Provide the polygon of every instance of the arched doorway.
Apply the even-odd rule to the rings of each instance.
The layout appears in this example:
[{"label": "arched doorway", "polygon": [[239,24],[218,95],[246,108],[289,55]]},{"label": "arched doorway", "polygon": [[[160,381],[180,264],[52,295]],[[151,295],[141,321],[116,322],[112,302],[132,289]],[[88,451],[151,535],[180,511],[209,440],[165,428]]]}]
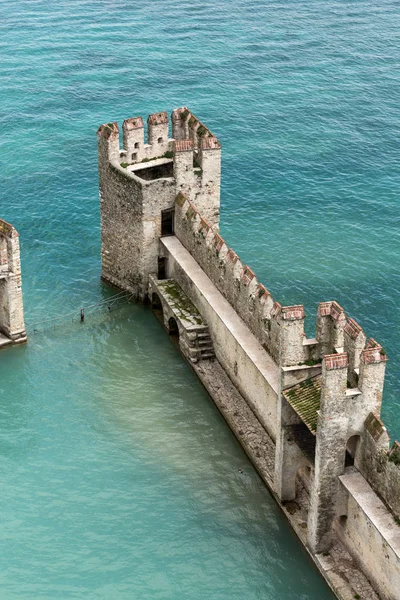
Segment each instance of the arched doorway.
[{"label": "arched doorway", "polygon": [[359,445],[360,439],[360,435],[353,435],[348,439],[346,447],[346,451],[345,466],[353,466],[357,458],[357,453]]},{"label": "arched doorway", "polygon": [[159,310],[162,312],[163,310],[161,301],[158,295],[159,294],[153,293],[152,296],[152,308],[155,310]]},{"label": "arched doorway", "polygon": [[177,323],[175,319],[176,318],[171,317],[168,322],[168,332],[170,336],[173,336],[179,338],[179,331]]},{"label": "arched doorway", "polygon": [[171,317],[168,321],[168,333],[173,343],[177,346],[179,346],[179,331],[178,327],[177,322],[174,317]]}]

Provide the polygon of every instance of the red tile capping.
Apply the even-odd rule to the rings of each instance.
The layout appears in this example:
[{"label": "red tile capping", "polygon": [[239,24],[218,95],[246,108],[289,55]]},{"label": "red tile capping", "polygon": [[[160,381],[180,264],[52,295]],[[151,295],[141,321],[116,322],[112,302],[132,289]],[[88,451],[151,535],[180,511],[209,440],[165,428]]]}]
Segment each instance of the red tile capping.
[{"label": "red tile capping", "polygon": [[196,133],[197,129],[200,127],[200,121],[193,115],[192,115],[188,123],[190,128],[194,130]]},{"label": "red tile capping", "polygon": [[194,146],[193,145],[193,141],[191,140],[179,140],[174,142],[174,148],[175,152],[185,152],[192,151]]},{"label": "red tile capping", "polygon": [[220,149],[221,145],[216,137],[206,137],[201,139],[201,141],[200,145],[202,150],[216,149]]},{"label": "red tile capping", "polygon": [[331,301],[331,308],[330,313],[333,319],[337,321],[344,313],[344,309],[335,301]]},{"label": "red tile capping", "polygon": [[243,282],[245,285],[249,285],[251,282],[255,277],[255,275],[253,271],[248,266],[244,266],[242,271],[241,274],[241,278]]},{"label": "red tile capping", "polygon": [[368,416],[365,421],[365,426],[367,430],[371,435],[375,441],[378,441],[380,437],[383,433],[387,431],[385,426],[381,419],[375,414],[371,412]]},{"label": "red tile capping", "polygon": [[224,239],[218,234],[215,234],[213,241],[213,244],[215,248],[217,251],[218,252],[220,251],[222,247],[225,243]]},{"label": "red tile capping", "polygon": [[179,115],[183,113],[188,114],[190,113],[189,109],[185,106],[184,107],[180,107],[172,111],[172,115]]},{"label": "red tile capping", "polygon": [[279,302],[275,302],[272,308],[271,312],[271,316],[276,318],[280,315],[282,311],[282,307],[280,303]]},{"label": "red tile capping", "polygon": [[211,225],[202,217],[200,217],[200,223],[199,227],[201,230],[205,230],[207,232],[211,229]]},{"label": "red tile capping", "polygon": [[305,318],[305,314],[304,307],[303,305],[296,305],[292,306],[288,306],[282,307],[283,317],[284,320],[300,320]]},{"label": "red tile capping", "polygon": [[164,124],[168,123],[168,116],[167,112],[162,112],[158,113],[150,114],[147,120],[148,124],[155,125]]},{"label": "red tile capping", "polygon": [[324,355],[325,368],[328,370],[339,369],[344,368],[348,366],[348,357],[347,353],[343,353],[339,354]]},{"label": "red tile capping", "polygon": [[364,364],[372,364],[376,363],[385,362],[388,360],[388,356],[381,346],[373,347],[364,349],[361,354],[361,359]]},{"label": "red tile capping", "polygon": [[142,118],[140,115],[139,117],[135,117],[124,120],[123,124],[123,128],[129,130],[139,129],[144,127],[144,123]]},{"label": "red tile capping", "polygon": [[375,339],[371,338],[369,338],[369,339],[366,343],[365,347],[366,349],[371,348],[381,348],[381,346]]},{"label": "red tile capping", "polygon": [[259,298],[266,298],[270,296],[271,294],[263,284],[259,283],[257,289],[257,294]]},{"label": "red tile capping", "polygon": [[226,257],[227,261],[233,264],[234,266],[239,259],[238,255],[231,249],[229,249],[227,254]]},{"label": "red tile capping", "polygon": [[354,319],[350,318],[349,318],[345,327],[344,330],[353,340],[356,340],[359,334],[363,332],[362,328],[360,326]]},{"label": "red tile capping", "polygon": [[199,214],[196,208],[195,208],[190,202],[189,207],[186,213],[186,217],[191,220],[198,216]]},{"label": "red tile capping", "polygon": [[111,123],[101,125],[97,131],[98,135],[104,137],[105,139],[109,139],[112,134],[115,133],[119,133],[119,129],[118,124],[117,122],[109,122]]},{"label": "red tile capping", "polygon": [[321,316],[326,316],[330,315],[330,313],[332,302],[321,302],[319,305],[319,312]]}]

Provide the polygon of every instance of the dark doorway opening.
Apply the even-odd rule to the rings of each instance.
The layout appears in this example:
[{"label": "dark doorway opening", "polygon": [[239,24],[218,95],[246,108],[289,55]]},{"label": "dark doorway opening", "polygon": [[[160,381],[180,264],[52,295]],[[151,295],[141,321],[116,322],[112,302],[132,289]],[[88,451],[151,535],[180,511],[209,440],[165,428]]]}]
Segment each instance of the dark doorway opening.
[{"label": "dark doorway opening", "polygon": [[153,293],[152,296],[152,308],[156,310],[163,310],[161,301],[159,297],[156,293]]},{"label": "dark doorway opening", "polygon": [[174,235],[174,219],[175,209],[173,208],[162,211],[161,216],[161,236]]},{"label": "dark doorway opening", "polygon": [[360,440],[360,435],[354,435],[350,437],[347,443],[346,451],[345,466],[353,466],[355,463],[358,448]]},{"label": "dark doorway opening", "polygon": [[165,257],[159,257],[158,260],[158,280],[164,280],[167,278],[166,274],[167,258]]}]

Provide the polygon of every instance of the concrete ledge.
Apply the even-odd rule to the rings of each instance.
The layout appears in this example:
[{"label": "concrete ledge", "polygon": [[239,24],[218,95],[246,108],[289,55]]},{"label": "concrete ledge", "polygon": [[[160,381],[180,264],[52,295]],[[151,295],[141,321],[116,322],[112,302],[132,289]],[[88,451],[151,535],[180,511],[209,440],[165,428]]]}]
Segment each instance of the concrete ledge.
[{"label": "concrete ledge", "polygon": [[362,391],[357,388],[350,388],[346,390],[346,397],[352,397],[356,396],[361,395]]},{"label": "concrete ledge", "polygon": [[395,521],[393,516],[368,483],[359,472],[350,472],[339,477],[342,484],[348,493],[352,496],[371,523],[388,544],[400,560],[400,528]]},{"label": "concrete ledge", "polygon": [[0,348],[10,345],[13,343],[11,339],[5,336],[4,334],[0,333]]}]

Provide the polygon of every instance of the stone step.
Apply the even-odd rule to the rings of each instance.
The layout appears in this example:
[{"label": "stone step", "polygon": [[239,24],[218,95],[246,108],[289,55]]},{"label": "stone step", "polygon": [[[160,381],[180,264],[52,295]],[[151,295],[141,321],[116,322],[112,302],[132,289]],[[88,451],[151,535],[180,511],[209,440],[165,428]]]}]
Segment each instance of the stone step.
[{"label": "stone step", "polygon": [[202,355],[209,353],[214,353],[214,351],[213,346],[207,346],[209,347],[199,349],[201,357]]},{"label": "stone step", "polygon": [[201,355],[205,353],[214,352],[214,349],[212,345],[204,348],[199,348],[199,351]]},{"label": "stone step", "polygon": [[209,359],[213,359],[215,358],[215,354],[213,353],[204,353],[206,354],[201,354],[200,359],[202,360]]}]

